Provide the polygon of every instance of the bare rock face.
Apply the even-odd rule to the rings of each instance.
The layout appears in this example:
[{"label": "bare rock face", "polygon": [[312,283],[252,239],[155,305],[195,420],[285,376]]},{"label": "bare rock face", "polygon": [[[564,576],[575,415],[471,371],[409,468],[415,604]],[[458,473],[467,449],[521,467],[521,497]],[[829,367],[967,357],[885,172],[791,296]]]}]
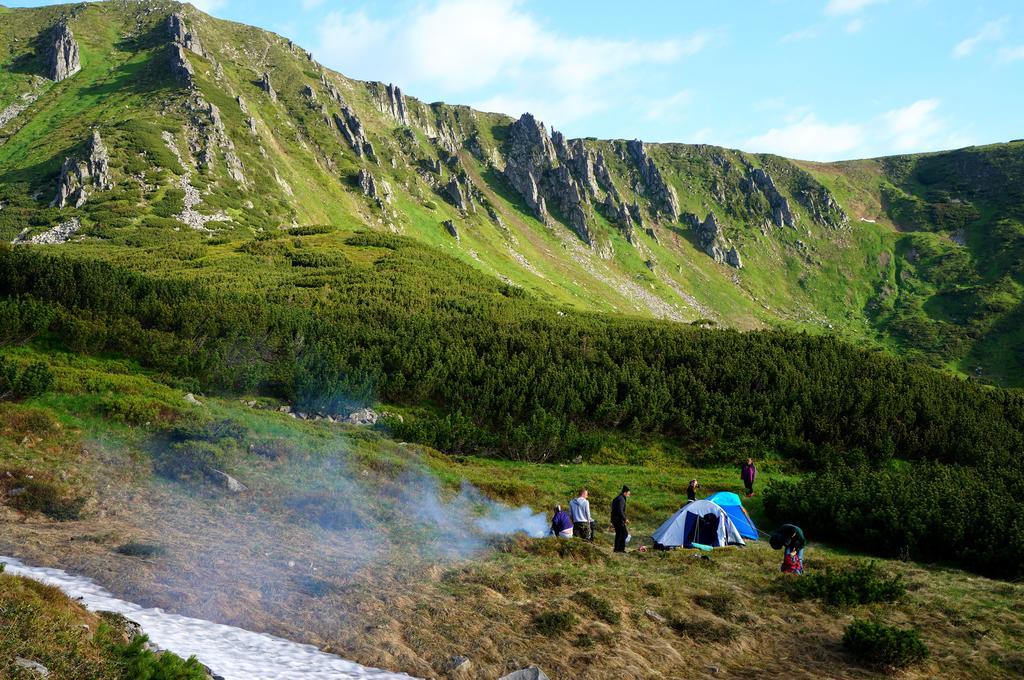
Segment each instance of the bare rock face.
[{"label": "bare rock face", "polygon": [[220,150],[224,158],[228,174],[232,179],[243,185],[247,183],[242,163],[236,152],[234,144],[227,132],[222,120],[219,108],[215,105],[200,98],[196,100],[194,108],[195,112],[194,121],[203,134],[202,149],[199,156],[199,162],[201,166],[212,168],[216,161],[216,151]]},{"label": "bare rock face", "polygon": [[172,42],[179,44],[183,47],[201,56],[207,56],[198,38],[194,33],[189,31],[183,14],[176,12],[170,15],[168,22],[168,31]]},{"label": "bare rock face", "polygon": [[599,186],[607,192],[612,198],[619,199],[619,193],[612,180],[610,172],[605,159],[603,153],[598,151],[594,165],[594,173]]},{"label": "bare rock face", "polygon": [[392,193],[390,185],[386,182],[377,180],[372,174],[365,169],[360,169],[357,178],[357,182],[363,194],[368,197],[374,199],[383,209],[383,203],[390,202]]},{"label": "bare rock face", "polygon": [[[579,237],[590,246],[594,240],[587,221],[586,199],[568,166],[559,164],[555,147],[543,124],[526,112],[516,121],[510,125],[507,144],[504,175],[522,197],[537,218],[545,222],[549,220],[548,209],[549,204],[559,211]],[[560,143],[565,140],[559,136]]]},{"label": "bare rock face", "polygon": [[458,241],[460,240],[460,236],[456,227],[452,220],[446,220],[441,224],[449,234]]},{"label": "bare rock face", "polygon": [[795,217],[791,210],[787,199],[781,195],[770,176],[766,171],[760,168],[751,170],[750,177],[751,184],[760,189],[767,199],[772,212],[772,219],[776,226],[780,227],[784,226],[793,227],[795,223]]},{"label": "bare rock face", "polygon": [[62,81],[80,71],[81,67],[78,46],[67,23],[62,21],[54,30],[48,56],[49,77],[56,82]]},{"label": "bare rock face", "polygon": [[453,176],[443,188],[443,195],[464,214],[475,212],[475,207],[473,203],[471,189],[468,178],[457,176]]},{"label": "bare rock face", "polygon": [[728,240],[724,235],[722,228],[713,212],[709,212],[703,223],[699,224],[696,229],[698,242],[705,252],[717,262],[727,264],[739,269],[742,265],[739,252]]},{"label": "bare rock face", "polygon": [[264,71],[259,85],[262,90],[266,92],[271,100],[277,102],[277,94],[272,85],[269,72]]},{"label": "bare rock face", "polygon": [[366,136],[365,131],[360,120],[350,108],[343,106],[341,110],[341,115],[334,114],[334,122],[339,131],[358,157],[367,157],[376,163],[376,158],[373,147]]},{"label": "bare rock face", "polygon": [[836,229],[846,226],[849,222],[849,217],[843,209],[835,200],[830,191],[825,187],[820,185],[816,187],[806,187],[795,194],[795,198],[809,210],[815,222],[823,226]]},{"label": "bare rock face", "polygon": [[70,204],[76,208],[81,207],[87,200],[91,189],[108,190],[113,188],[114,184],[110,175],[108,154],[98,130],[93,130],[84,158],[65,158],[58,183],[57,194],[51,204],[61,209]]},{"label": "bare rock face", "polygon": [[674,222],[679,214],[679,202],[674,188],[667,184],[653,159],[648,154],[645,146],[641,140],[633,140],[627,143],[627,149],[638,169],[643,186],[645,195],[650,199],[655,212]]},{"label": "bare rock face", "polygon": [[378,97],[381,111],[390,115],[397,121],[405,125],[409,125],[409,119],[404,95],[399,87],[392,84],[388,84],[381,90],[378,89]]},{"label": "bare rock face", "polygon": [[317,96],[316,92],[311,85],[307,84],[303,87],[302,92],[303,96],[308,100],[313,103],[317,103]]},{"label": "bare rock face", "polygon": [[179,43],[174,42],[170,46],[170,65],[171,71],[177,81],[184,86],[191,86],[193,82],[194,72],[193,68],[187,58],[184,47]]}]

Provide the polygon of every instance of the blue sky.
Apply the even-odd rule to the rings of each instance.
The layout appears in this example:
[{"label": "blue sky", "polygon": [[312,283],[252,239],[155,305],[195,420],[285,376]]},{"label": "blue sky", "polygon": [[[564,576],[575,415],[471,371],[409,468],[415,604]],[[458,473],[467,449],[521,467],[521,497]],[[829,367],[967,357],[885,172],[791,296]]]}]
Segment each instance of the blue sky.
[{"label": "blue sky", "polygon": [[[515,115],[527,110],[571,136],[623,137],[657,141],[703,142],[817,160],[828,160],[941,149],[1024,137],[1024,3],[1014,0],[750,0],[745,2],[649,1],[644,2],[507,0],[295,0],[204,0],[193,3],[213,15],[274,30],[312,51],[320,62],[351,77],[396,82],[407,93],[428,101],[442,100]],[[10,6],[47,3],[6,1]]]}]

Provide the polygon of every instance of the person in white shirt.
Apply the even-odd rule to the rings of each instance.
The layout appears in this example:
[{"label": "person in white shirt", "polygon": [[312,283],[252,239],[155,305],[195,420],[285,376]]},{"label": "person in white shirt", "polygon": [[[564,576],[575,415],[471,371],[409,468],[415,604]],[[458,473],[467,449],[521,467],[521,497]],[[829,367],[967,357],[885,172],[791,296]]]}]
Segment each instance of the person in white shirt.
[{"label": "person in white shirt", "polygon": [[573,523],[573,536],[579,538],[593,542],[594,538],[594,524],[591,515],[587,488],[582,488],[578,496],[570,501],[570,511]]}]

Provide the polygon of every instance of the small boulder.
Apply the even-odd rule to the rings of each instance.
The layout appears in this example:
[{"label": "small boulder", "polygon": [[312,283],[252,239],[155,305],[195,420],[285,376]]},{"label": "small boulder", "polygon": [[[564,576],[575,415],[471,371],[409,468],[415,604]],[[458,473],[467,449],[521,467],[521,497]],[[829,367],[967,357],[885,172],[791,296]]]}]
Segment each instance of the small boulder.
[{"label": "small boulder", "polygon": [[458,241],[460,240],[460,236],[456,227],[452,220],[445,220],[442,224],[446,231],[454,238]]},{"label": "small boulder", "polygon": [[661,624],[665,624],[667,619],[652,609],[646,609],[644,613],[647,618],[656,623]]},{"label": "small boulder", "polygon": [[344,422],[351,424],[367,426],[375,425],[378,421],[380,417],[378,413],[368,408],[360,409],[348,415]]},{"label": "small boulder", "polygon": [[43,678],[48,678],[51,672],[44,666],[38,662],[20,657],[16,657],[14,662],[15,666],[24,669],[30,673]]},{"label": "small boulder", "polygon": [[193,406],[202,406],[202,403],[191,393],[187,393],[184,397],[184,401]]},{"label": "small boulder", "polygon": [[213,479],[216,483],[232,493],[239,493],[247,491],[247,487],[233,477],[222,471],[214,469],[210,469],[210,473]]},{"label": "small boulder", "polygon": [[540,669],[533,665],[526,668],[518,670],[501,677],[499,680],[550,680],[548,676]]}]

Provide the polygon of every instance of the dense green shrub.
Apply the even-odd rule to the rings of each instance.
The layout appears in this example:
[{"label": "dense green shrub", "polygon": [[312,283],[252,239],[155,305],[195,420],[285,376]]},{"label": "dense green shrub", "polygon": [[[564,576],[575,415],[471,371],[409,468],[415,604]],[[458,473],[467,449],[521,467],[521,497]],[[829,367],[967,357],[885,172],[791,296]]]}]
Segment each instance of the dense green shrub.
[{"label": "dense green shrub", "polygon": [[136,680],[206,680],[209,676],[206,670],[194,656],[186,660],[175,654],[166,651],[157,654],[147,648],[148,636],[138,635],[126,644],[113,645],[111,649],[124,673],[124,677]]},{"label": "dense green shrub", "polygon": [[175,479],[184,479],[195,478],[209,474],[211,470],[223,467],[224,453],[220,447],[208,441],[198,440],[191,440],[174,443],[164,448],[155,456],[154,463],[155,470],[163,476]]},{"label": "dense green shrub", "polygon": [[147,558],[152,557],[157,557],[166,553],[165,549],[160,545],[137,542],[130,542],[119,546],[116,550],[117,553],[127,556]]},{"label": "dense green shrub", "polygon": [[575,627],[578,622],[576,615],[570,612],[560,611],[547,611],[539,614],[533,619],[533,624],[539,633],[545,636],[564,635],[568,633]]},{"label": "dense green shrub", "polygon": [[9,398],[23,399],[41,395],[49,391],[55,378],[47,363],[41,362],[34,362],[20,369],[15,363],[6,357],[0,356],[0,399]]},{"label": "dense green shrub", "polygon": [[861,664],[875,668],[904,668],[924,660],[929,656],[929,650],[921,640],[917,631],[912,629],[906,630],[867,620],[855,620],[846,628],[843,638],[843,645]]},{"label": "dense green shrub", "polygon": [[621,613],[614,608],[608,601],[584,590],[576,592],[571,598],[576,602],[590,611],[601,620],[610,624],[615,625],[621,622]]},{"label": "dense green shrub", "polygon": [[815,598],[834,606],[849,606],[882,602],[895,602],[906,594],[906,586],[901,576],[885,576],[874,562],[865,562],[852,567],[835,569],[830,568],[823,572],[811,572],[798,579],[785,579],[787,588],[794,599]]},{"label": "dense green shrub", "polygon": [[1004,465],[968,467],[926,462],[877,470],[864,466],[852,468],[843,466],[805,476],[796,482],[771,482],[764,493],[765,510],[773,519],[800,524],[809,537],[837,542],[883,556],[956,562],[975,571],[1016,578],[1024,574],[1024,518],[1019,514],[1020,498],[1024,497],[1024,482],[1017,473],[1008,474],[1014,463],[1008,459]]}]

